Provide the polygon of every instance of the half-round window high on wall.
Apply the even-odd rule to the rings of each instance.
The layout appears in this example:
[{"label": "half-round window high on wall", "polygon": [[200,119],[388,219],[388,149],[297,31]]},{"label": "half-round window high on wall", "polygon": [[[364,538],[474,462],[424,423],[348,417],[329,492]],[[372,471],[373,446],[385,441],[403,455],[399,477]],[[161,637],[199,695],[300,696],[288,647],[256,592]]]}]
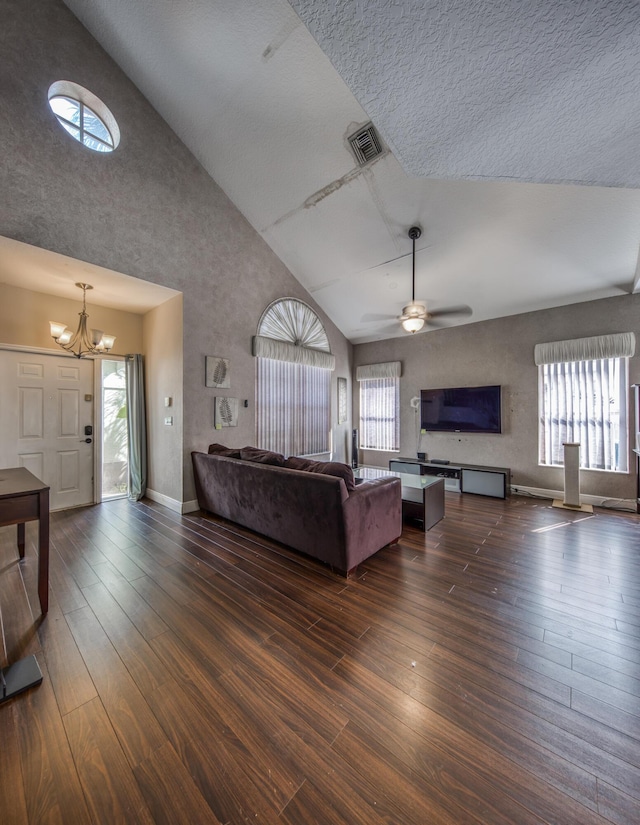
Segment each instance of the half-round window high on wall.
[{"label": "half-round window high on wall", "polygon": [[81,86],[69,81],[57,81],[49,87],[48,98],[50,107],[61,126],[75,139],[91,150],[104,153],[112,152],[118,145],[120,140],[120,131],[114,116],[103,102],[88,90]]}]

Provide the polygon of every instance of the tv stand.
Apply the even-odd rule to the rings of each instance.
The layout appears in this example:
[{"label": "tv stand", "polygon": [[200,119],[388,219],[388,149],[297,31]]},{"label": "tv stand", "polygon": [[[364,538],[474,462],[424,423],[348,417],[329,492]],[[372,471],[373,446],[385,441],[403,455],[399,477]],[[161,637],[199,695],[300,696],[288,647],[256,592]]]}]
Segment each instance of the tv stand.
[{"label": "tv stand", "polygon": [[393,471],[441,477],[445,479],[445,490],[475,494],[504,499],[510,492],[510,469],[480,465],[442,463],[437,460],[432,461],[408,458],[399,458],[389,460],[389,469]]}]

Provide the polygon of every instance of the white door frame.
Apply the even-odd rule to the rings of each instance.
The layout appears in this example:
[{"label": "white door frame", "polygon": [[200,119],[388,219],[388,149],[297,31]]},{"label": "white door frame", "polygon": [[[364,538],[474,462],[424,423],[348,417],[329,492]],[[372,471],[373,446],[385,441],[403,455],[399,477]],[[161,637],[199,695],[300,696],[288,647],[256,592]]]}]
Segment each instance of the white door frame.
[{"label": "white door frame", "polygon": [[[102,409],[101,370],[97,369],[95,362],[101,359],[91,356],[83,356],[84,360],[91,360],[93,364],[93,391],[94,395],[93,412],[93,442],[92,446],[93,474],[93,489],[92,493],[93,503],[100,503],[102,490],[101,478],[102,458]],[[60,349],[42,348],[0,343],[0,351],[22,352],[28,354],[62,357],[77,360],[75,356]],[[96,468],[100,468],[100,472],[96,472]],[[99,406],[97,400],[101,401]]]}]

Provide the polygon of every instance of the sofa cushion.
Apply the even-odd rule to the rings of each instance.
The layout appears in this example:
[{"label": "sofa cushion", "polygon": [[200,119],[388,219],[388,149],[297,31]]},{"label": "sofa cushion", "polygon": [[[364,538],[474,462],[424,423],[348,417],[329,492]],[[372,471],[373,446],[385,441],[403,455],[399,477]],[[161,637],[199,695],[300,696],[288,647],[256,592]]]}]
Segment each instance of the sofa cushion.
[{"label": "sofa cushion", "polygon": [[244,460],[252,461],[257,463],[266,464],[283,467],[285,463],[284,455],[278,453],[266,450],[262,450],[248,445],[240,450],[240,458]]},{"label": "sofa cushion", "polygon": [[208,454],[214,454],[238,459],[241,457],[241,453],[240,449],[228,448],[220,444],[215,443],[209,445]]},{"label": "sofa cushion", "polygon": [[286,460],[284,466],[289,469],[293,469],[302,471],[306,471],[310,470],[311,466],[319,463],[312,460],[295,456],[289,456]]},{"label": "sofa cushion", "polygon": [[346,488],[349,492],[355,490],[356,486],[352,469],[346,464],[338,462],[320,462],[308,459],[290,456],[285,463],[285,468],[300,470],[334,476],[342,478],[345,483]]}]

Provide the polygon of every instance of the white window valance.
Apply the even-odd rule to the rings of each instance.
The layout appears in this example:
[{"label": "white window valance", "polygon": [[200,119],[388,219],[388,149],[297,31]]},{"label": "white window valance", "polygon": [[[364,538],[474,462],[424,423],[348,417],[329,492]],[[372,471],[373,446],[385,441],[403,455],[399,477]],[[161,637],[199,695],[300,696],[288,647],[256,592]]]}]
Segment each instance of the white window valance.
[{"label": "white window valance", "polygon": [[314,310],[302,301],[290,297],[275,301],[269,305],[262,315],[258,325],[257,335],[253,339],[252,347],[254,356],[334,370],[336,357],[331,354],[328,339],[322,323]]},{"label": "white window valance", "polygon": [[303,364],[307,366],[313,366],[331,370],[335,370],[335,356],[330,353],[298,345],[261,336],[253,336],[253,356],[294,363]]},{"label": "white window valance", "polygon": [[546,343],[536,345],[534,351],[534,360],[536,365],[582,361],[586,361],[633,356],[635,352],[635,333],[619,333],[606,335]]},{"label": "white window valance", "polygon": [[360,381],[385,378],[401,378],[401,361],[395,361],[389,362],[359,366],[356,370],[356,380]]}]

